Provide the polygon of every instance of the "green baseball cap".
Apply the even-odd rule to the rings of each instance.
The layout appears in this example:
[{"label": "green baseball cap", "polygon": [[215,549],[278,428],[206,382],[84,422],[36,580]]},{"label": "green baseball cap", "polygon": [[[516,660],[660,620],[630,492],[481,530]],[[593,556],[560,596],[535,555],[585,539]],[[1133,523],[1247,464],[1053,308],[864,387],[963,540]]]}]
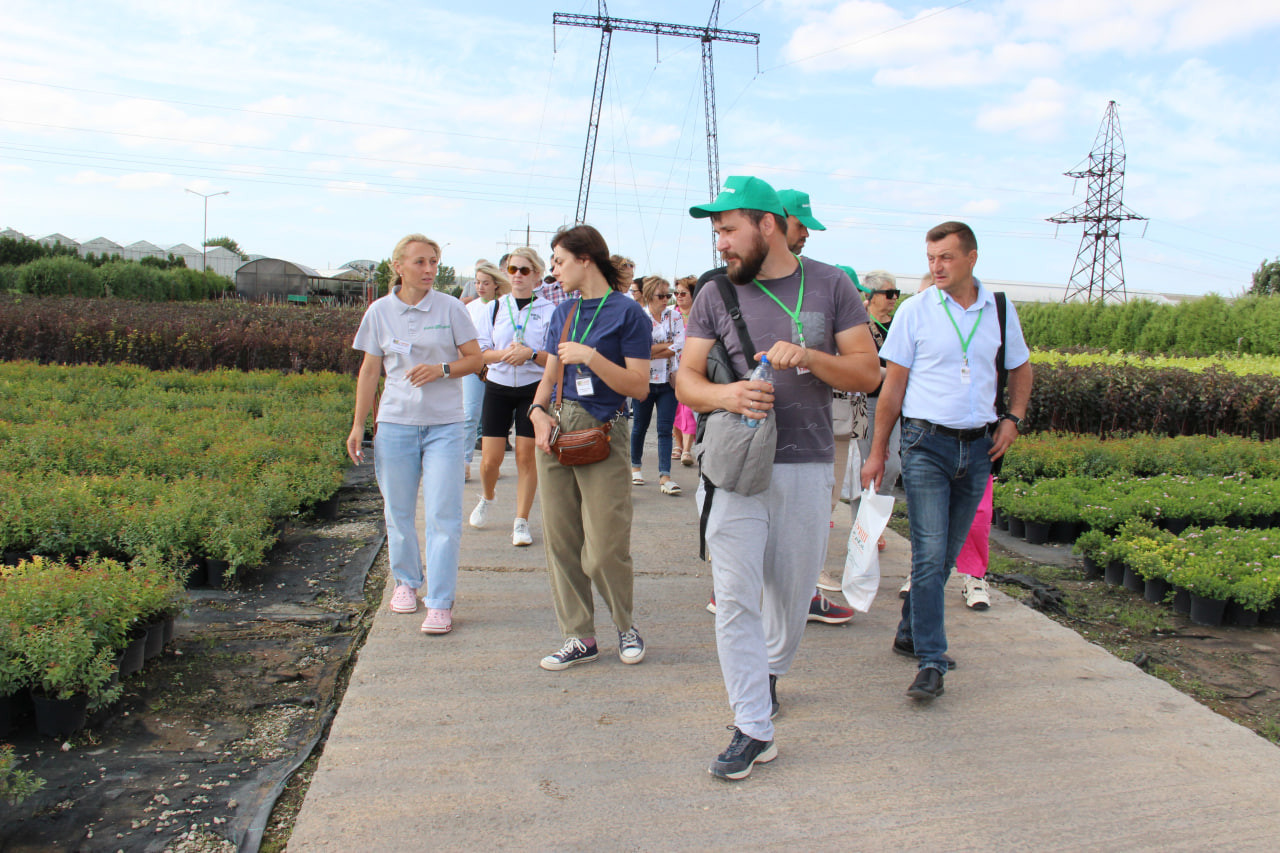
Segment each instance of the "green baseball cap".
[{"label": "green baseball cap", "polygon": [[813,217],[809,194],[793,189],[777,190],[778,195],[788,215],[795,216],[799,222],[811,230],[825,231],[826,227]]},{"label": "green baseball cap", "polygon": [[836,264],[836,268],[844,272],[848,275],[855,286],[861,291],[870,294],[872,291],[862,285],[856,272],[851,266]]},{"label": "green baseball cap", "polygon": [[729,176],[726,180],[723,188],[714,201],[708,204],[694,206],[690,208],[690,215],[695,218],[706,218],[715,213],[744,209],[759,210],[785,217],[786,210],[777,193],[767,182],[753,176]]}]

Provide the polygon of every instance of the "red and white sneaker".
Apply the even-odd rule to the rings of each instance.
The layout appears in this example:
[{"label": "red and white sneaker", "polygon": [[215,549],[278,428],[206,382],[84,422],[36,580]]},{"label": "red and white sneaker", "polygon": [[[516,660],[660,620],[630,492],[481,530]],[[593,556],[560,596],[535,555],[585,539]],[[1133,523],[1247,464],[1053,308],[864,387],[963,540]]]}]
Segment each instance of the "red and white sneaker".
[{"label": "red and white sneaker", "polygon": [[448,634],[452,629],[451,609],[445,608],[427,608],[426,617],[421,627],[421,632],[428,634]]},{"label": "red and white sneaker", "polygon": [[403,614],[412,614],[418,610],[418,602],[415,589],[405,584],[398,584],[393,591],[389,606],[391,612]]},{"label": "red and white sneaker", "polygon": [[811,601],[807,621],[815,621],[830,624],[843,624],[852,620],[855,612],[850,608],[839,606],[817,591]]}]

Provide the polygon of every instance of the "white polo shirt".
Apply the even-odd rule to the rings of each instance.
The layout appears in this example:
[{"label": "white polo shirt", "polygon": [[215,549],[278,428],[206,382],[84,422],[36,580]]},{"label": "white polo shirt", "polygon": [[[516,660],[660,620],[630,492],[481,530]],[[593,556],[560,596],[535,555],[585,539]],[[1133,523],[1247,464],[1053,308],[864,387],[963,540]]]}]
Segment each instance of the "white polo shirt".
[{"label": "white polo shirt", "polygon": [[[943,290],[934,286],[911,297],[898,307],[879,357],[911,370],[902,407],[902,417],[923,419],[948,427],[964,430],[995,422],[996,354],[1000,345],[1000,331],[994,295],[975,278],[978,293],[973,305],[965,309]],[[1011,370],[1029,361],[1029,353],[1012,300],[1006,300],[1005,368]],[[967,338],[974,331],[968,347],[969,378],[966,382],[962,373],[965,361],[961,337]]]},{"label": "white polo shirt", "polygon": [[385,388],[379,403],[377,421],[415,426],[429,426],[463,421],[461,382],[456,378],[445,378],[414,388],[406,377],[407,371],[418,364],[436,364],[455,361],[460,357],[459,346],[476,339],[475,329],[465,306],[458,299],[432,289],[417,305],[408,305],[398,298],[399,285],[391,293],[373,302],[366,311],[354,340],[353,348],[382,358],[386,379]]},{"label": "white polo shirt", "polygon": [[[543,348],[555,304],[537,295],[521,310],[512,294],[507,294],[497,300],[496,314],[492,303],[488,305],[480,321],[476,323],[477,339],[482,350],[505,350],[516,337],[518,325],[525,344],[537,351]],[[490,363],[486,381],[509,387],[520,387],[541,381],[544,369],[532,361],[518,366],[500,362]]]}]

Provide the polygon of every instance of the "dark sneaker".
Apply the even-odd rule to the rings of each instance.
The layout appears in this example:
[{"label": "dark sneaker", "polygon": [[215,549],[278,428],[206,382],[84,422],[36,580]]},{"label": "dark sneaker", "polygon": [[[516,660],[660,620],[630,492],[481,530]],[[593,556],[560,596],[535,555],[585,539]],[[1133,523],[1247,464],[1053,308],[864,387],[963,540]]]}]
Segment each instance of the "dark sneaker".
[{"label": "dark sneaker", "polygon": [[780,704],[778,700],[776,687],[777,683],[777,675],[769,674],[769,681],[771,704],[771,710],[770,719],[775,719],[780,710]]},{"label": "dark sneaker", "polygon": [[847,623],[853,619],[854,613],[853,609],[838,605],[826,598],[821,592],[817,592],[812,599],[806,621],[815,621],[830,624],[842,624]]},{"label": "dark sneaker", "polygon": [[566,640],[564,646],[558,651],[545,657],[540,661],[540,665],[543,669],[551,671],[560,671],[575,665],[593,661],[598,658],[598,652],[595,644],[588,646],[575,636]]},{"label": "dark sneaker", "polygon": [[[898,654],[909,657],[916,657],[916,654],[913,640],[909,639],[901,639],[895,638],[891,649]],[[948,655],[944,654],[941,659],[946,662],[948,670],[954,670],[957,666],[955,659]]]},{"label": "dark sneaker", "polygon": [[931,700],[944,693],[944,677],[941,671],[932,667],[928,667],[919,670],[916,677],[907,691],[908,696],[917,700]]},{"label": "dark sneaker", "polygon": [[619,632],[619,657],[624,664],[639,664],[645,657],[645,644],[634,626],[625,632]]},{"label": "dark sneaker", "polygon": [[709,773],[718,778],[737,781],[749,776],[755,763],[766,763],[775,759],[778,754],[773,740],[768,742],[757,740],[743,733],[735,727],[728,727],[734,734],[728,748],[720,754],[709,768]]}]

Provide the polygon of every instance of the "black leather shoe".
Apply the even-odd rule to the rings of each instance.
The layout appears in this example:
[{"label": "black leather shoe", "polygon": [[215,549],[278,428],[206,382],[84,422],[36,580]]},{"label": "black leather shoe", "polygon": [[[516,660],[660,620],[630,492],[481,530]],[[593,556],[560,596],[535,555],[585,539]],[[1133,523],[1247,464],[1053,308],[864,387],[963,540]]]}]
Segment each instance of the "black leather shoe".
[{"label": "black leather shoe", "polygon": [[777,675],[769,674],[769,680],[771,703],[771,710],[770,719],[776,718],[780,710],[780,704],[777,698]]},{"label": "black leather shoe", "polygon": [[931,700],[944,693],[944,678],[942,672],[931,667],[921,669],[907,691],[907,695],[914,699],[921,700]]},{"label": "black leather shoe", "polygon": [[[897,654],[915,658],[916,654],[913,640],[908,639],[906,640],[895,638],[892,649]],[[956,661],[951,656],[944,654],[941,658],[946,662],[948,670],[952,670],[956,669],[957,665]]]}]

